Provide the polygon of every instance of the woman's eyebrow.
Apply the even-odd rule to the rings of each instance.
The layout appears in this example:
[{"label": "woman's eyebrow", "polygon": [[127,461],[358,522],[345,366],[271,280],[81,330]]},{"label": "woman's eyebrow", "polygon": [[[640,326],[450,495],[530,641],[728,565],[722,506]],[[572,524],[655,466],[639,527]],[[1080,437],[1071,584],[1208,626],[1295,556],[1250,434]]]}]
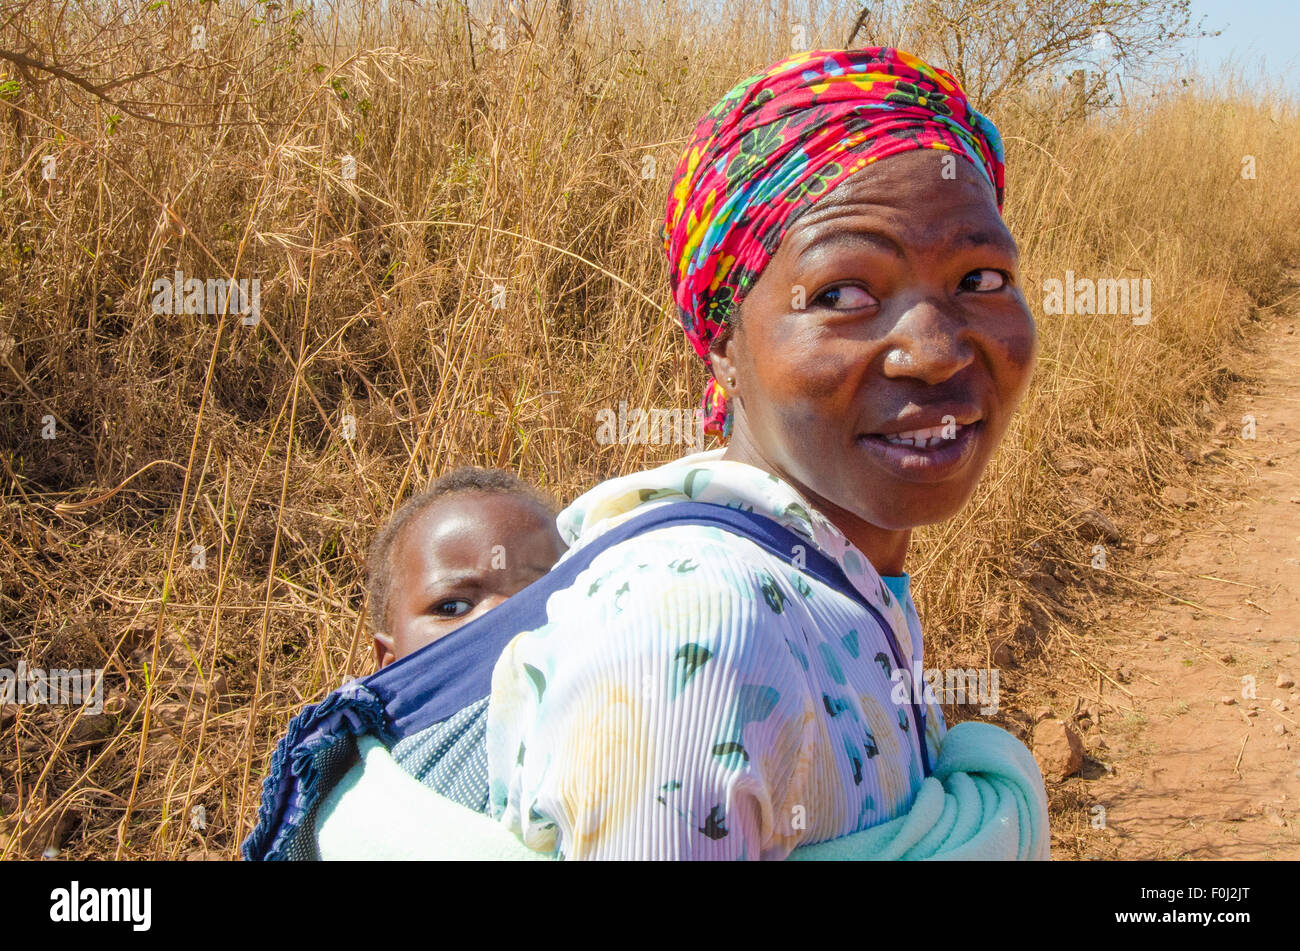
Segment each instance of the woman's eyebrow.
[{"label": "woman's eyebrow", "polygon": [[960,231],[951,235],[943,242],[947,247],[958,249],[987,247],[1013,254],[1017,252],[1016,245],[1009,235],[1000,231]]},{"label": "woman's eyebrow", "polygon": [[[899,258],[904,256],[903,245],[887,235],[870,229],[838,228],[814,236],[799,253],[796,263],[802,263],[805,256],[822,246],[846,243],[866,246],[872,250],[883,251]],[[1013,239],[1005,232],[997,230],[955,230],[935,240],[938,246],[950,250],[963,250],[971,248],[989,248],[1015,256],[1018,250]]]},{"label": "woman's eyebrow", "polygon": [[862,229],[836,228],[814,236],[798,255],[797,261],[802,262],[805,257],[818,248],[826,245],[846,243],[867,246],[870,250],[882,251],[901,259],[904,255],[900,244],[887,236],[878,232]]}]

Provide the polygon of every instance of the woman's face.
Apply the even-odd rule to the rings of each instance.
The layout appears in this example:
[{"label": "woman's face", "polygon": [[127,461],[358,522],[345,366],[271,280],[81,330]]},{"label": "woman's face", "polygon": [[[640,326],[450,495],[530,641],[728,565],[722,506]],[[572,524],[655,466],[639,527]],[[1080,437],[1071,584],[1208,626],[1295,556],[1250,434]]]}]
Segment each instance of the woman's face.
[{"label": "woman's face", "polygon": [[1035,327],[1018,284],[1016,245],[998,213],[993,188],[970,161],[928,148],[887,157],[847,179],[796,220],[741,306],[739,325],[714,347],[713,372],[728,390],[733,416],[732,441],[726,456],[755,464],[791,482],[853,538],[845,519],[892,533],[950,518],[969,499],[1029,382],[1037,349]]}]

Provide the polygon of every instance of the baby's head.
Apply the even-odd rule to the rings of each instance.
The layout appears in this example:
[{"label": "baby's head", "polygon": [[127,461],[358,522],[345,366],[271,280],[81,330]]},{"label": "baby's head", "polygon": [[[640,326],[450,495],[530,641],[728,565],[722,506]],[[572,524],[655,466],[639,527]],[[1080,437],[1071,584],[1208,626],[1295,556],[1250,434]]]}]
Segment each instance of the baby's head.
[{"label": "baby's head", "polygon": [[461,627],[546,574],[566,549],[555,526],[555,513],[549,501],[509,472],[466,467],[444,475],[423,492],[403,504],[373,542],[368,563],[370,610],[377,666],[382,668]]}]

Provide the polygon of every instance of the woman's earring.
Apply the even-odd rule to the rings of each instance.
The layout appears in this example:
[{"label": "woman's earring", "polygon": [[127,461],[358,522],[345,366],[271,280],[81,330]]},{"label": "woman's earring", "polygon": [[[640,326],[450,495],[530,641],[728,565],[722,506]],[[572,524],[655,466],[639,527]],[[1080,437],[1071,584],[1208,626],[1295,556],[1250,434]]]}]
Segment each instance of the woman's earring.
[{"label": "woman's earring", "polygon": [[734,389],[736,383],[734,375],[728,378],[728,386]]}]

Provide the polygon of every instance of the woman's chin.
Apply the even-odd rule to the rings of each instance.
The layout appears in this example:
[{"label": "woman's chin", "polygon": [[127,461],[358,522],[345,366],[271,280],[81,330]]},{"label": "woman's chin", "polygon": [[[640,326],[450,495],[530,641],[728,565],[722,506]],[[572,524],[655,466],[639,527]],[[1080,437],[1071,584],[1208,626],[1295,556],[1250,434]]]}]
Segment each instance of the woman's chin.
[{"label": "woman's chin", "polygon": [[[960,513],[972,496],[978,483],[978,478],[933,485],[918,485],[914,483],[901,483],[868,498],[860,498],[860,505],[849,509],[869,524],[888,531],[904,531],[945,522]],[[881,499],[890,499],[888,506],[881,504]]]}]

